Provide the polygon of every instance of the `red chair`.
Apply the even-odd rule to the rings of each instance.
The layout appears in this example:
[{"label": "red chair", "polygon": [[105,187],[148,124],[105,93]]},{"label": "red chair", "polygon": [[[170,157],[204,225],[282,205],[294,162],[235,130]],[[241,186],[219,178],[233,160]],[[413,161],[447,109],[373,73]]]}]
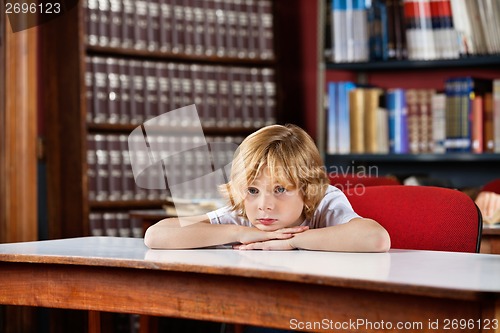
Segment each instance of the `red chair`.
[{"label": "red chair", "polygon": [[450,189],[426,186],[376,186],[359,189],[354,188],[344,192],[357,213],[363,217],[374,219],[387,229],[391,238],[392,248],[459,252],[479,252],[482,224],[482,217],[472,199],[462,192]]},{"label": "red chair", "polygon": [[481,188],[481,192],[485,191],[492,192],[499,194],[500,194],[500,179],[496,179],[486,184]]},{"label": "red chair", "polygon": [[335,176],[329,176],[330,184],[344,191],[348,190],[355,187],[381,186],[394,185],[401,185],[399,181],[393,178],[389,177],[374,177],[370,176],[362,177],[364,176],[346,175],[337,175]]}]

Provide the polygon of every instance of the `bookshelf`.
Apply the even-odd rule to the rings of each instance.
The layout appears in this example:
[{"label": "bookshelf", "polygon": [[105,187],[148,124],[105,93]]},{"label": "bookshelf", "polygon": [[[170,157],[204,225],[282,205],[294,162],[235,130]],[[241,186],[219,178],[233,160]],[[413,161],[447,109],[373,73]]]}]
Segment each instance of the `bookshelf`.
[{"label": "bookshelf", "polygon": [[490,79],[500,78],[500,53],[490,52],[486,54],[473,54],[455,59],[411,60],[407,59],[377,60],[357,62],[333,62],[331,56],[325,53],[325,39],[330,37],[325,29],[331,29],[327,22],[330,18],[325,15],[329,8],[330,1],[318,1],[318,55],[319,61],[318,70],[319,76],[317,109],[318,119],[318,144],[325,153],[325,162],[328,167],[337,170],[367,170],[371,167],[380,175],[393,174],[403,177],[410,175],[427,175],[434,178],[443,178],[451,181],[454,186],[459,188],[479,186],[499,176],[495,166],[500,159],[500,153],[446,153],[442,154],[428,153],[401,154],[387,153],[375,154],[371,153],[361,154],[327,154],[327,130],[326,119],[328,110],[326,109],[327,83],[333,81],[350,81],[367,85],[372,85],[386,90],[391,88],[416,89],[428,89],[443,90],[445,80],[451,77],[462,76],[472,76]]},{"label": "bookshelf", "polygon": [[[237,143],[244,137],[264,125],[286,121],[297,117],[296,112],[283,113],[283,87],[289,84],[278,60],[284,42],[275,37],[288,27],[278,16],[277,5],[273,0],[145,1],[101,1],[90,0],[79,2],[78,6],[59,18],[40,27],[41,52],[41,75],[44,79],[41,106],[47,130],[48,204],[50,238],[76,237],[91,234],[91,217],[98,215],[98,219],[104,219],[104,214],[123,214],[129,210],[160,208],[165,201],[161,194],[143,193],[139,195],[113,197],[108,188],[108,196],[99,197],[95,178],[103,180],[107,173],[100,173],[97,152],[108,149],[118,140],[120,147],[108,151],[103,163],[112,164],[112,151],[119,149],[118,155],[123,155],[126,136],[144,121],[167,111],[197,102],[205,136],[216,139],[231,140]],[[247,107],[256,119],[240,114],[240,123],[220,122],[222,114],[211,114],[212,119],[205,118],[208,108],[204,93],[210,88],[208,79],[216,84],[219,95],[212,98],[214,110],[225,103],[236,106],[229,114],[237,114]],[[154,113],[139,112],[138,119],[118,113],[126,108],[107,99],[111,92],[122,98],[125,90],[132,87]],[[182,96],[170,96],[163,108],[151,101],[150,92],[169,93],[161,84],[167,84],[169,88],[177,87]],[[205,71],[203,77],[191,77],[193,66]],[[231,102],[221,91],[221,84],[231,95]],[[223,75],[232,75],[232,81],[221,82]],[[154,76],[148,74],[151,68],[156,70]],[[198,82],[204,87],[195,91]],[[162,35],[162,28],[171,30]],[[130,5],[136,9],[135,14],[130,9]],[[186,130],[179,126],[180,133]]]}]

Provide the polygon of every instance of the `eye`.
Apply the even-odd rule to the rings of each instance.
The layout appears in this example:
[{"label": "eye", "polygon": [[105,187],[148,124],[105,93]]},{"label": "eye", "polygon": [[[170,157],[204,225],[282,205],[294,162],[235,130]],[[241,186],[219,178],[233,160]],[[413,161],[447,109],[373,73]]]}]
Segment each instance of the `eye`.
[{"label": "eye", "polygon": [[286,188],[285,188],[282,186],[276,186],[274,190],[275,193],[280,194],[284,193],[286,192]]},{"label": "eye", "polygon": [[247,190],[247,192],[251,195],[255,195],[259,193],[259,190],[258,189],[253,187],[249,187]]}]

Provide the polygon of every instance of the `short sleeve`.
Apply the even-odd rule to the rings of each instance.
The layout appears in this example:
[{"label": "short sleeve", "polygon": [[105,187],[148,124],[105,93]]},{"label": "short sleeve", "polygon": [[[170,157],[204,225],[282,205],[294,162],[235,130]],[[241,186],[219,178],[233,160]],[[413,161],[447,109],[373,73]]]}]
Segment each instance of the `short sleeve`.
[{"label": "short sleeve", "polygon": [[235,211],[231,210],[229,206],[225,206],[214,211],[209,212],[206,214],[209,219],[211,224],[232,224],[246,226],[251,226],[248,220],[238,215]]},{"label": "short sleeve", "polygon": [[321,201],[312,218],[308,225],[312,228],[318,228],[339,225],[347,223],[355,218],[361,218],[358,214],[354,212],[353,208],[347,198],[342,191],[333,186],[329,186],[325,195]]}]

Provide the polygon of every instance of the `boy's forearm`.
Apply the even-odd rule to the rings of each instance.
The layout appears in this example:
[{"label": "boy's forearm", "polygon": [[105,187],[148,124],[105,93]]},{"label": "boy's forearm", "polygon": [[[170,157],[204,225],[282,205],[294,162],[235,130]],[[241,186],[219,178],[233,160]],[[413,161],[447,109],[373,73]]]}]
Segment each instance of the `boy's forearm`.
[{"label": "boy's forearm", "polygon": [[390,241],[388,233],[375,221],[368,219],[361,219],[357,218],[346,224],[330,227],[309,230],[302,233],[295,234],[293,238],[289,240],[290,244],[295,248],[301,249],[327,251],[356,252],[386,252],[390,247]]},{"label": "boy's forearm", "polygon": [[182,249],[197,248],[220,245],[237,242],[244,227],[236,225],[214,225],[207,223],[200,222],[182,227],[175,227],[164,225],[153,226],[148,229],[145,236],[145,243],[148,247],[158,249]]}]

